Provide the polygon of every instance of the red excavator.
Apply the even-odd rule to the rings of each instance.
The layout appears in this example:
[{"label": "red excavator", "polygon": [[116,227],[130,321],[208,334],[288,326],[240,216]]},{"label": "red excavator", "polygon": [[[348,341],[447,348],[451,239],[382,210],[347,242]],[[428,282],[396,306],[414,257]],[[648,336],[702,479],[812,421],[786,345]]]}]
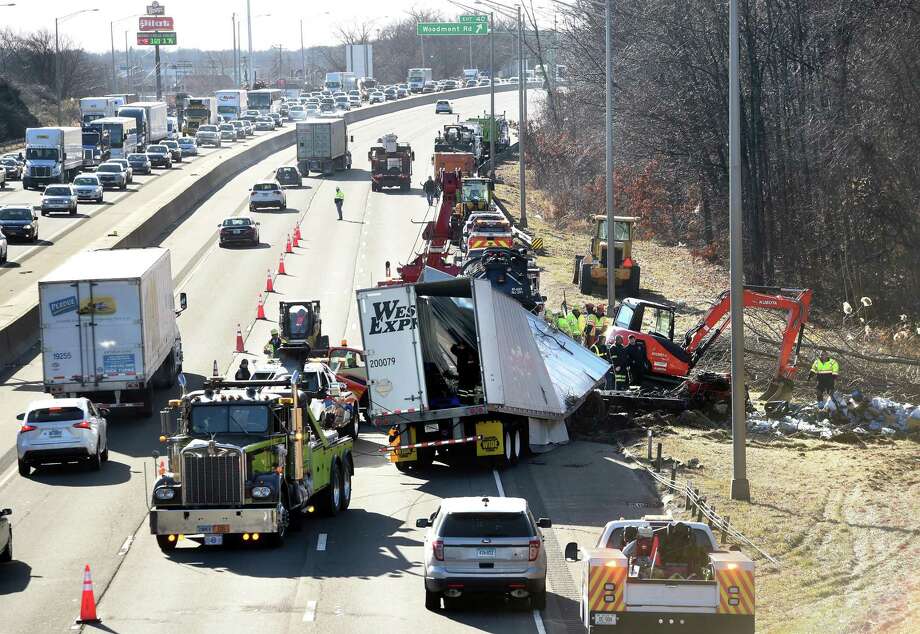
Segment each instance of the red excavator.
[{"label": "red excavator", "polygon": [[449,263],[446,258],[451,238],[451,214],[456,204],[461,182],[461,175],[457,172],[448,172],[442,170],[439,175],[438,182],[442,192],[440,209],[436,219],[427,223],[421,236],[425,242],[425,249],[410,262],[397,268],[397,277],[381,281],[378,286],[407,283],[417,283],[425,267],[430,267],[444,272],[452,276],[457,276],[460,272],[460,267]]},{"label": "red excavator", "polygon": [[[726,290],[697,324],[686,333],[682,343],[674,342],[674,306],[633,298],[625,298],[618,308],[614,322],[607,334],[607,344],[612,347],[616,336],[621,336],[625,345],[632,334],[646,351],[648,378],[650,382],[665,383],[687,383],[691,393],[706,388],[689,379],[690,372],[730,322],[730,295]],[[790,289],[774,287],[746,286],[744,290],[744,307],[786,311],[786,324],[781,343],[778,367],[770,385],[763,395],[764,400],[786,400],[790,394],[797,369],[796,360],[812,297],[811,289]]]}]

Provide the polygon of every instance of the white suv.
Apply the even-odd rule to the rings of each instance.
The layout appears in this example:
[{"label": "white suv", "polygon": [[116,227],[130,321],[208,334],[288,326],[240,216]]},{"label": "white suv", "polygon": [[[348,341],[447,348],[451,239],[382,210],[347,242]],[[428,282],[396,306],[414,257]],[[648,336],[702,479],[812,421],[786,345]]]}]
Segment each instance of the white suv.
[{"label": "white suv", "polygon": [[281,186],[276,180],[257,182],[250,191],[250,211],[254,211],[261,207],[276,207],[282,210],[286,209],[286,194]]},{"label": "white suv", "polygon": [[85,397],[41,400],[30,403],[26,412],[16,415],[21,424],[17,439],[18,468],[21,475],[29,476],[33,466],[49,463],[60,463],[76,461],[87,461],[93,470],[99,470],[108,457],[106,410],[98,408]]},{"label": "white suv", "polygon": [[429,528],[424,541],[424,580],[427,610],[438,610],[443,596],[447,609],[449,600],[472,594],[487,593],[507,595],[515,599],[529,599],[534,610],[544,610],[546,599],[546,556],[541,528],[550,528],[552,524],[546,517],[535,521],[524,498],[461,497],[444,499],[437,511],[428,518],[417,519],[417,528]]}]

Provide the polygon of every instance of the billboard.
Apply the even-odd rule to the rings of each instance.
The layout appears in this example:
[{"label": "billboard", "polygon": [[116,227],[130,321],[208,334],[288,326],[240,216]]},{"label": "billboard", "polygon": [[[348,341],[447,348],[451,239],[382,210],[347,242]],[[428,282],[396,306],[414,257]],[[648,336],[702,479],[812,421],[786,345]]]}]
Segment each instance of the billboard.
[{"label": "billboard", "polygon": [[175,31],[174,20],[172,17],[160,16],[141,16],[139,19],[139,31]]}]

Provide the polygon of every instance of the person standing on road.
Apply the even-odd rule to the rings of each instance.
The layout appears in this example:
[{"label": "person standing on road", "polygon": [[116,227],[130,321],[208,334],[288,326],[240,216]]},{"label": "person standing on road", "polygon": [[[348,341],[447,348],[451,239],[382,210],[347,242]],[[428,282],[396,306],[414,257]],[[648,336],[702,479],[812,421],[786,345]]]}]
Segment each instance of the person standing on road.
[{"label": "person standing on road", "polygon": [[646,366],[645,347],[639,343],[634,335],[628,335],[627,353],[628,363],[627,362],[629,385],[641,386],[644,377]]},{"label": "person standing on road", "polygon": [[614,389],[624,389],[629,386],[627,370],[629,365],[629,361],[627,349],[623,344],[623,337],[620,335],[616,335],[612,349],[610,351],[610,360],[613,366]]},{"label": "person standing on road", "polygon": [[809,373],[809,380],[813,374],[817,376],[816,399],[819,403],[826,395],[834,398],[835,385],[836,379],[839,373],[839,363],[825,350],[820,353],[819,358],[814,360]]},{"label": "person standing on road", "polygon": [[430,174],[428,178],[423,184],[423,189],[427,197],[429,208],[436,199],[437,195],[437,185],[434,181]]},{"label": "person standing on road", "polygon": [[335,198],[335,204],[338,214],[338,220],[343,220],[342,209],[344,201],[344,192],[338,187],[336,187]]}]

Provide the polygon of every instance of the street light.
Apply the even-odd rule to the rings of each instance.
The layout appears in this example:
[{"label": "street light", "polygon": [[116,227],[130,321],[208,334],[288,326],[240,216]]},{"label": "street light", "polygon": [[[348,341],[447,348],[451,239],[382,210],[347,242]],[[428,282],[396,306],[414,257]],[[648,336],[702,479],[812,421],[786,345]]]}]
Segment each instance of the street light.
[{"label": "street light", "polygon": [[111,48],[112,70],[112,92],[113,94],[117,92],[116,65],[114,43],[114,24],[130,19],[138,17],[142,14],[133,14],[111,21],[110,22],[110,38]]},{"label": "street light", "polygon": [[78,15],[89,12],[98,12],[99,8],[93,8],[89,9],[82,9],[72,13],[59,17],[55,17],[55,80],[57,103],[57,124],[62,126],[62,98],[60,58],[59,33],[59,23],[63,22]]},{"label": "street light", "polygon": [[252,20],[263,17],[270,17],[271,13],[260,14],[253,17],[251,14],[251,0],[247,0],[247,18],[248,40],[247,76],[247,89],[252,89],[253,85],[254,85],[252,67]]}]

